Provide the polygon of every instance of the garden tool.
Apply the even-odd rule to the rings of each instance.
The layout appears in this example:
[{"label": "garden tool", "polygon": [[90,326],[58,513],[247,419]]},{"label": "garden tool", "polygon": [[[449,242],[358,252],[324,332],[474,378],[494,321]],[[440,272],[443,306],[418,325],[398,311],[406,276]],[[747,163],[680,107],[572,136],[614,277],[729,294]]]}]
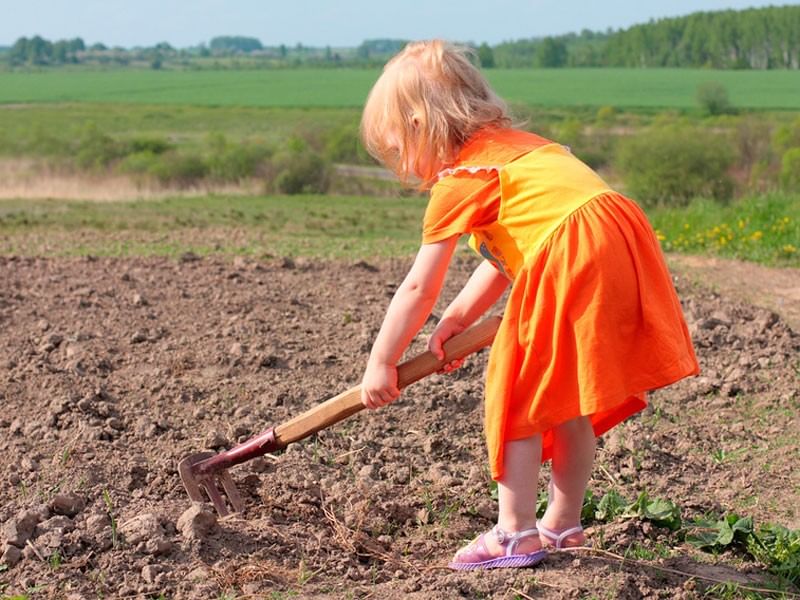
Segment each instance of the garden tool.
[{"label": "garden tool", "polygon": [[[219,453],[203,452],[190,455],[179,461],[178,470],[187,493],[193,501],[203,502],[210,499],[220,516],[225,516],[232,512],[241,512],[245,506],[228,470],[231,467],[271,452],[282,450],[289,444],[306,438],[357,413],[366,407],[361,402],[361,386],[359,385],[329,399],[284,423],[270,428],[231,449]],[[464,357],[492,343],[501,317],[491,317],[446,341],[443,346],[445,355],[442,360],[438,359],[429,350],[397,366],[398,385],[401,389],[425,377],[442,369],[444,365]]]}]

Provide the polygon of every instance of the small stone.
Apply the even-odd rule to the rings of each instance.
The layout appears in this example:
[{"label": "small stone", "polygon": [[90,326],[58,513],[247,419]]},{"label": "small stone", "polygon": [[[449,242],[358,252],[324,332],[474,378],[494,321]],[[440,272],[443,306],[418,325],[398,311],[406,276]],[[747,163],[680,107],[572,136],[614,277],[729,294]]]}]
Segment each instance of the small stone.
[{"label": "small stone", "polygon": [[22,554],[21,550],[17,547],[13,545],[7,545],[0,559],[0,563],[7,565],[8,567],[12,567],[16,565],[22,558]]},{"label": "small stone", "polygon": [[422,507],[416,514],[417,523],[424,524],[422,525],[431,523],[431,515],[427,508]]},{"label": "small stone", "polygon": [[57,515],[41,522],[37,525],[35,531],[37,536],[52,531],[59,531],[66,532],[74,529],[74,522],[69,518],[62,515]]},{"label": "small stone", "polygon": [[169,540],[162,536],[158,536],[145,542],[145,551],[149,554],[155,556],[164,556],[170,553],[173,548],[173,543]]},{"label": "small stone", "polygon": [[207,536],[217,528],[217,518],[215,513],[210,505],[201,503],[193,503],[194,504],[180,516],[177,522],[177,527],[185,539],[202,539]]},{"label": "small stone", "polygon": [[134,546],[140,543],[163,536],[164,532],[157,514],[151,513],[143,513],[125,522],[120,525],[120,532],[124,535],[126,542]]},{"label": "small stone", "polygon": [[223,448],[229,446],[229,441],[226,436],[219,431],[213,430],[207,434],[205,442],[205,447],[214,449]]},{"label": "small stone", "polygon": [[104,513],[96,513],[89,516],[86,521],[86,532],[92,536],[97,536],[105,532],[105,530],[111,526],[111,521],[108,515]]},{"label": "small stone", "polygon": [[159,565],[146,565],[142,570],[141,574],[142,578],[145,582],[150,584],[155,583],[156,578],[159,574],[163,572],[164,568]]},{"label": "small stone", "polygon": [[243,344],[237,342],[233,344],[229,350],[230,355],[236,358],[240,358],[244,356],[245,349]]},{"label": "small stone", "polygon": [[184,263],[188,263],[200,261],[202,259],[198,255],[190,251],[183,253],[180,257],[180,262]]},{"label": "small stone", "polygon": [[378,472],[374,464],[367,464],[360,469],[357,476],[359,480],[368,482],[377,478],[378,476]]},{"label": "small stone", "polygon": [[114,417],[110,417],[112,418],[107,419],[106,424],[111,428],[115,430],[120,431],[124,429],[124,424],[121,419]]},{"label": "small stone", "polygon": [[291,270],[295,268],[296,265],[294,260],[292,258],[288,257],[284,257],[282,260],[280,267],[283,269]]},{"label": "small stone", "polygon": [[20,461],[20,470],[27,472],[35,472],[39,470],[39,463],[35,460],[27,456]]},{"label": "small stone", "polygon": [[68,360],[80,357],[81,351],[81,347],[77,344],[69,344],[66,349],[65,354]]},{"label": "small stone", "polygon": [[187,574],[186,579],[191,582],[195,582],[204,581],[209,577],[209,571],[204,567],[201,566],[194,569]]},{"label": "small stone", "polygon": [[62,529],[55,529],[38,536],[36,539],[36,545],[40,552],[46,555],[49,555],[63,546],[65,533]]},{"label": "small stone", "polygon": [[22,548],[32,536],[35,527],[41,520],[40,515],[33,511],[26,511],[18,515],[16,519],[12,519],[5,524],[3,528],[3,537],[7,544]]},{"label": "small stone", "polygon": [[85,508],[85,500],[76,494],[72,493],[64,493],[62,494],[57,494],[50,503],[50,507],[55,514],[65,515],[72,518]]},{"label": "small stone", "polygon": [[147,302],[141,294],[137,293],[135,293],[132,297],[132,302],[134,306],[145,306],[148,304]]},{"label": "small stone", "polygon": [[139,330],[132,335],[130,339],[131,343],[135,344],[140,343],[147,341],[147,334],[143,331]]}]

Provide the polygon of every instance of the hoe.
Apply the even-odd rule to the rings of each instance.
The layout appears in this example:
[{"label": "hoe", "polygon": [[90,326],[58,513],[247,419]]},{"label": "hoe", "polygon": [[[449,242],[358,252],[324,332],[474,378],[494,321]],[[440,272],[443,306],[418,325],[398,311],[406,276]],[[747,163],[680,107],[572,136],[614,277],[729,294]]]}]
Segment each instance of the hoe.
[{"label": "hoe", "polygon": [[[179,461],[178,470],[187,493],[193,501],[203,502],[210,499],[220,516],[243,511],[244,503],[229,473],[228,468],[268,453],[282,450],[289,444],[306,438],[361,411],[364,407],[361,401],[361,387],[357,386],[329,399],[284,423],[266,430],[260,434],[228,450],[219,453],[203,452],[190,455]],[[444,343],[445,358],[439,361],[430,351],[422,353],[398,366],[398,387],[403,388],[439,370],[446,364],[464,357],[490,344],[494,337],[500,322],[500,317],[490,317]]]}]

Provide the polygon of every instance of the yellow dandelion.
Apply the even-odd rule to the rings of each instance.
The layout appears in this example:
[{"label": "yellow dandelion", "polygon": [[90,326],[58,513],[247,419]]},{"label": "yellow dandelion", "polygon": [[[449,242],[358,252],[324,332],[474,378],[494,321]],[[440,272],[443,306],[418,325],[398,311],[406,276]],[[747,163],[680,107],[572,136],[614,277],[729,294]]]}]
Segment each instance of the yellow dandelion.
[{"label": "yellow dandelion", "polygon": [[758,230],[751,234],[750,239],[753,241],[758,241],[762,239],[763,237],[763,232],[760,230]]}]

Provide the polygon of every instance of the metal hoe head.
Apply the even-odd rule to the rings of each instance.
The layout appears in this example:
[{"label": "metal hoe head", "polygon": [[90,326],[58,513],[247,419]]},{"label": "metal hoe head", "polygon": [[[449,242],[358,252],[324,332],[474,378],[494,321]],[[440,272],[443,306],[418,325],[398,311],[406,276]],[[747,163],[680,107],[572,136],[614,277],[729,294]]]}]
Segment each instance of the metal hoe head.
[{"label": "metal hoe head", "polygon": [[198,502],[205,502],[210,499],[221,518],[233,512],[242,512],[244,504],[240,494],[226,468],[217,468],[203,469],[204,464],[208,465],[209,459],[218,455],[212,452],[203,452],[187,456],[178,463],[178,470],[184,486],[191,500]]}]

